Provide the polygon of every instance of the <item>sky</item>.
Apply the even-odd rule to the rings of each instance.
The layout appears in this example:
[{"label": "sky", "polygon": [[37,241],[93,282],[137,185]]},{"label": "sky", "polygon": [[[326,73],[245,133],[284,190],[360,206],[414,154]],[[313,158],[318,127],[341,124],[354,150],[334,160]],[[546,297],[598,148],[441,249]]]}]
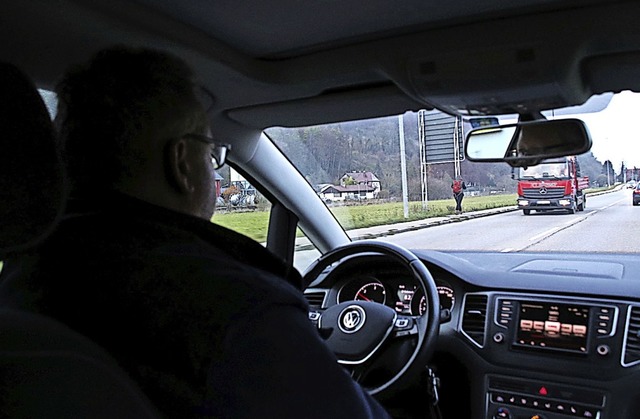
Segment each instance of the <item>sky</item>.
[{"label": "sky", "polygon": [[593,145],[591,150],[598,160],[603,163],[607,160],[611,161],[615,170],[619,172],[622,162],[628,167],[640,167],[640,94],[624,91],[613,96],[608,106],[600,112],[574,115],[586,122],[593,141]]}]

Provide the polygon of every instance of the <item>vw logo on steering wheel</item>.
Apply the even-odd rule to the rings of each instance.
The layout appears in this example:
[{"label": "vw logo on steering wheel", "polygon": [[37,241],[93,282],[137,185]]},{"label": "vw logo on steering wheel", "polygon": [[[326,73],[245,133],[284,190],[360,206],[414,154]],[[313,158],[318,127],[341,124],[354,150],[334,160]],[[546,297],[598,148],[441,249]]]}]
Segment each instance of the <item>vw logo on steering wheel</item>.
[{"label": "vw logo on steering wheel", "polygon": [[356,305],[352,305],[345,308],[340,314],[338,320],[338,325],[341,331],[345,333],[354,333],[360,329],[361,329],[365,322],[366,315],[364,309]]}]

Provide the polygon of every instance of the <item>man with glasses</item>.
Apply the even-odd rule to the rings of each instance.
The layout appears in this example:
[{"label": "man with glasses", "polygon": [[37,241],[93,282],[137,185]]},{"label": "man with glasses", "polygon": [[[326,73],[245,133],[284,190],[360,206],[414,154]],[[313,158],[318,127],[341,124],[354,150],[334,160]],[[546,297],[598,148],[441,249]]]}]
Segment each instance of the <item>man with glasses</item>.
[{"label": "man with glasses", "polygon": [[14,295],[17,305],[54,317],[97,342],[115,357],[166,417],[262,417],[330,418],[386,417],[386,413],[338,364],[307,318],[308,307],[299,288],[300,276],[256,242],[211,223],[215,202],[215,170],[224,164],[229,146],[210,137],[207,118],[190,70],[181,60],[164,53],[143,49],[114,48],[99,52],[87,65],[69,71],[57,88],[59,104],[56,119],[68,168],[71,195],[67,215],[55,233],[38,250],[26,274],[4,284],[5,294]]}]

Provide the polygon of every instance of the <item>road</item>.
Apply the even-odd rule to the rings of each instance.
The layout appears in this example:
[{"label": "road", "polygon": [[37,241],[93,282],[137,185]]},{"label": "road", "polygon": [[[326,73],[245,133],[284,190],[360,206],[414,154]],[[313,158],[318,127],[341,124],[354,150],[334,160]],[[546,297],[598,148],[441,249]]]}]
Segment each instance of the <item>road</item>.
[{"label": "road", "polygon": [[[640,207],[632,206],[631,189],[622,189],[615,192],[588,197],[586,210],[575,214],[553,213],[534,213],[525,217],[521,211],[511,212],[478,218],[380,237],[379,240],[389,241],[411,249],[456,250],[480,250],[504,252],[537,251],[545,252],[554,251],[597,252],[637,252],[640,233]],[[316,251],[303,251],[296,255],[296,266],[302,271],[320,254]]]},{"label": "road", "polygon": [[460,250],[481,250],[505,252],[534,251],[580,251],[603,252],[628,252],[637,250],[637,239],[640,235],[640,223],[635,222],[640,216],[640,207],[632,207],[630,189],[623,189],[619,191],[588,198],[586,211],[574,214],[554,213],[533,213],[526,217],[519,211],[485,217],[388,236],[382,239],[413,249]]}]

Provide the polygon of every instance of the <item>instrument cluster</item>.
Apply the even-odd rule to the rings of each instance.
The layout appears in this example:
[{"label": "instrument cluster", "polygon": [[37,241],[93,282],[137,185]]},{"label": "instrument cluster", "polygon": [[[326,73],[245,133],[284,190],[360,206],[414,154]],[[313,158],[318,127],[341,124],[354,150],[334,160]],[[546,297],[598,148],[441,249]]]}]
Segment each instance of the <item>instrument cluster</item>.
[{"label": "instrument cluster", "polygon": [[[355,300],[373,301],[394,308],[399,314],[422,316],[427,310],[427,300],[422,290],[415,279],[409,277],[405,278],[388,278],[382,279],[372,276],[360,276],[349,281],[343,285],[338,294],[338,303]],[[456,303],[454,289],[448,284],[441,281],[436,281],[441,310],[446,309],[452,310]]]}]

